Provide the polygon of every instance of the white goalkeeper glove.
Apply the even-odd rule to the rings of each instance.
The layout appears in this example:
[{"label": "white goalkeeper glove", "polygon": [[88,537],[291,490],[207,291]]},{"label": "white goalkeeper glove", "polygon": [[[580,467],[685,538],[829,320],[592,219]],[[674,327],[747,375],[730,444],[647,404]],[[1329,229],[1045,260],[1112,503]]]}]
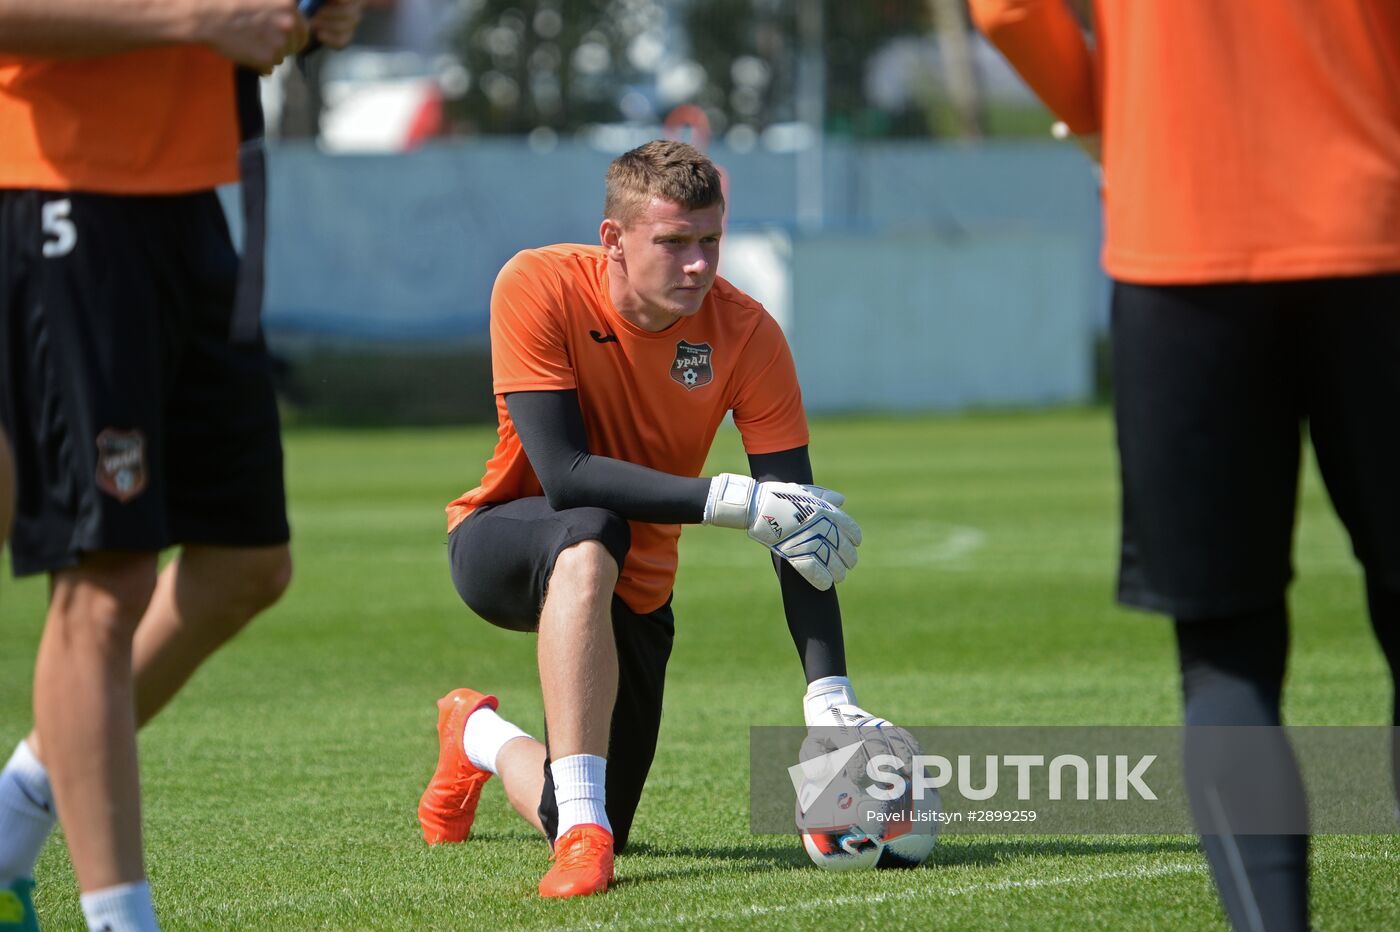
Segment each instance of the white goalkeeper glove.
[{"label": "white goalkeeper glove", "polygon": [[906,730],[867,712],[858,706],[853,688],[848,678],[840,676],[820,678],[810,683],[803,701],[804,718],[809,731],[798,756],[802,762],[821,761],[833,752],[859,743],[863,746],[850,758],[846,768],[852,775],[851,779],[857,780],[870,759],[877,755],[892,755],[901,761],[900,771],[907,771],[920,751],[918,743]]},{"label": "white goalkeeper glove", "polygon": [[825,590],[844,579],[848,570],[856,564],[861,532],[855,521],[839,508],[845,499],[839,493],[816,486],[782,482],[759,482],[747,476],[723,473],[712,480],[703,520],[705,524],[746,530],[751,538],[767,547],[790,564],[816,589]]},{"label": "white goalkeeper glove", "polygon": [[812,681],[803,700],[805,722],[809,729],[820,729],[816,736],[818,744],[829,745],[828,749],[845,746],[856,741],[874,741],[888,746],[887,753],[892,753],[908,762],[919,750],[917,742],[907,731],[882,718],[872,715],[858,706],[853,688],[848,677],[832,676]]}]

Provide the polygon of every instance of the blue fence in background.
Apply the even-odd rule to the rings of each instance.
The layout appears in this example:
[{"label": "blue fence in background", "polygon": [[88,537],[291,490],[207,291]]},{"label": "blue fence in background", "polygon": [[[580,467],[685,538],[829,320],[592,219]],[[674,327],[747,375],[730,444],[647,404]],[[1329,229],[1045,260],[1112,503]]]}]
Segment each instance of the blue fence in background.
[{"label": "blue fence in background", "polygon": [[[604,176],[611,155],[568,143],[547,152],[534,152],[523,140],[496,139],[435,144],[405,156],[326,156],[308,145],[283,144],[271,152],[266,324],[273,345],[484,345],[490,287],[500,266],[519,249],[565,241],[596,242]],[[907,328],[925,305],[953,324],[948,333],[972,330],[967,340],[1002,340],[1018,372],[1040,369],[1027,354],[1064,354],[1064,340],[1007,340],[1007,336],[1043,330],[1045,313],[1060,315],[1050,329],[1088,341],[1101,318],[1104,289],[1097,268],[1100,214],[1091,173],[1077,150],[1052,143],[945,146],[930,144],[859,145],[831,142],[824,156],[824,227],[812,235],[791,233],[794,253],[841,257],[840,274],[860,277],[862,264],[878,263],[881,276],[899,278],[904,268],[923,290],[917,297],[886,281],[879,299],[859,308],[813,306],[851,293],[821,279],[821,265],[794,259],[790,319],[799,364],[815,361],[801,322],[831,319],[833,313],[858,313],[866,326]],[[729,229],[796,228],[796,156],[762,151],[738,153],[718,148],[711,153],[729,177]],[[1024,391],[989,393],[949,385],[929,394],[930,404],[1021,403],[1072,400],[1086,391],[1087,375],[1068,390],[1063,379],[1026,385]],[[965,350],[941,358],[975,389]],[[861,392],[852,404],[880,407],[887,393]],[[978,302],[978,280],[995,296],[996,315]],[[817,407],[841,408],[840,399],[830,398]],[[931,277],[920,260],[942,271]],[[950,285],[939,301],[940,279]]]}]

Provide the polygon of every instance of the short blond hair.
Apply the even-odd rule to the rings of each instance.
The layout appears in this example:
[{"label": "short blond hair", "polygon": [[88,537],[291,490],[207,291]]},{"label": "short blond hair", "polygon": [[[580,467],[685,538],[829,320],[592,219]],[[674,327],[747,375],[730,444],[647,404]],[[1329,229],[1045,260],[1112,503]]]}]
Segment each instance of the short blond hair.
[{"label": "short blond hair", "polygon": [[717,205],[724,206],[721,176],[715,164],[696,148],[684,142],[668,140],[654,140],[614,158],[607,171],[604,216],[628,227],[655,197],[683,206],[689,211]]}]

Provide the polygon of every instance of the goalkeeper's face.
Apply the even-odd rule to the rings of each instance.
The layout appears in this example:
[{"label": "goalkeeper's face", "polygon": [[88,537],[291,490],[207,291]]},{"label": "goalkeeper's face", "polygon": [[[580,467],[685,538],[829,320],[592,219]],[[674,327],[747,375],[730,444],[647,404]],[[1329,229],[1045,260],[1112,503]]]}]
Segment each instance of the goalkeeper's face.
[{"label": "goalkeeper's face", "polygon": [[610,275],[620,278],[619,311],[638,312],[659,330],[698,311],[714,282],[717,271],[723,222],[722,204],[694,210],[657,197],[627,226],[613,220],[604,220],[602,238],[612,264]]}]

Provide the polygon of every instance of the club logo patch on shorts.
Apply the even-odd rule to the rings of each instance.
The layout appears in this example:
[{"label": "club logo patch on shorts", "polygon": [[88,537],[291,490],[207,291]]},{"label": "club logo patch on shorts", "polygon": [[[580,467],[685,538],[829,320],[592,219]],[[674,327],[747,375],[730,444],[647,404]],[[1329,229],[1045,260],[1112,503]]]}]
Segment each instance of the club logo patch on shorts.
[{"label": "club logo patch on shorts", "polygon": [[96,438],[98,453],[96,480],[98,488],[125,504],[137,496],[146,488],[148,473],[146,463],[146,450],[144,436],[140,430],[118,430],[107,427]]},{"label": "club logo patch on shorts", "polygon": [[710,383],[713,379],[713,372],[711,363],[712,349],[709,343],[693,344],[683,340],[677,342],[677,352],[670,371],[670,377],[690,391]]}]

